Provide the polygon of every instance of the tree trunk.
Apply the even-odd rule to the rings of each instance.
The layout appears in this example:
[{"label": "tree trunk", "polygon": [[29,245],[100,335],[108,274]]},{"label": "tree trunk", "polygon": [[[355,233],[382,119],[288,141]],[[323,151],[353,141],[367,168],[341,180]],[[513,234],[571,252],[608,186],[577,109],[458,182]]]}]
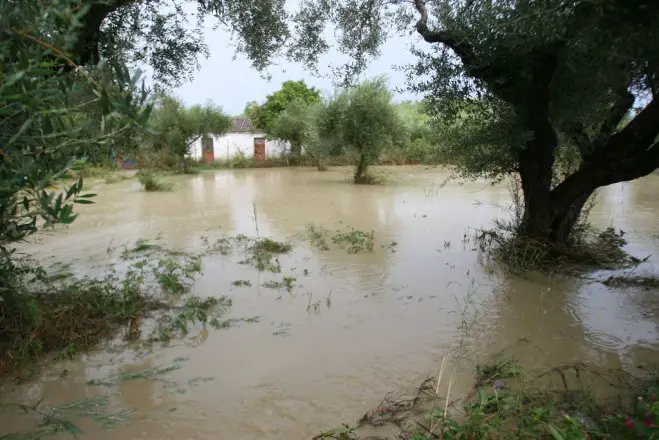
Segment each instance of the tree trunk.
[{"label": "tree trunk", "polygon": [[291,164],[295,165],[299,165],[301,161],[301,144],[296,142],[292,142],[291,145],[291,161],[290,159]]},{"label": "tree trunk", "polygon": [[364,155],[360,155],[358,163],[356,169],[354,177],[354,183],[364,183],[365,179],[365,175],[368,165]]},{"label": "tree trunk", "polygon": [[519,155],[519,171],[524,199],[524,213],[519,234],[540,241],[548,241],[551,235],[552,223],[551,196],[551,188],[555,158],[554,152],[558,141],[556,133],[548,118],[540,115],[533,115],[527,123],[534,134],[533,139],[528,141],[526,147]]},{"label": "tree trunk", "polygon": [[563,205],[568,207],[553,213],[550,238],[550,242],[557,244],[568,244],[575,226],[580,217],[583,207],[594,191],[586,191],[574,200]]}]

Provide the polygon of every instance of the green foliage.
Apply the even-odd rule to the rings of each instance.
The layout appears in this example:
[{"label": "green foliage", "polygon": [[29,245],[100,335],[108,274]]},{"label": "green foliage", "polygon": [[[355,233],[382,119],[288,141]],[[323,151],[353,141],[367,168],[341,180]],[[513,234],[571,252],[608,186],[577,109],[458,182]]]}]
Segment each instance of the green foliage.
[{"label": "green foliage", "polygon": [[[71,169],[82,166],[80,160],[87,149],[107,143],[124,130],[145,123],[150,113],[150,107],[144,106],[146,96],[135,96],[139,75],[130,76],[125,68],[108,66],[75,71],[68,74],[56,75],[52,69],[52,58],[65,59],[65,55],[56,45],[66,48],[67,35],[61,34],[49,42],[40,39],[43,33],[63,24],[73,27],[84,18],[85,9],[76,12],[72,3],[62,2],[50,6],[45,10],[35,10],[28,4],[3,3],[0,10],[0,61],[2,65],[0,96],[0,232],[0,247],[4,250],[9,243],[23,239],[43,227],[49,227],[59,223],[69,224],[75,219],[74,203],[89,204],[94,194],[82,194],[82,179],[65,189],[57,190],[54,185]],[[80,110],[71,105],[71,100],[83,90],[92,90],[93,96],[84,108],[97,110],[92,117],[80,117]],[[16,16],[21,18],[21,30],[14,29]]]},{"label": "green foliage", "polygon": [[156,107],[149,122],[154,134],[150,136],[149,142],[155,150],[166,151],[179,159],[183,172],[188,172],[188,165],[184,158],[190,153],[191,145],[204,136],[219,135],[227,131],[231,125],[230,118],[224,114],[220,108],[211,103],[204,106],[196,105],[187,109],[180,100],[168,95],[161,94]]},{"label": "green foliage", "polygon": [[156,174],[150,171],[140,171],[137,175],[138,180],[143,187],[145,191],[150,192],[167,191],[171,191],[173,188],[173,184],[170,182],[165,182],[160,179]]},{"label": "green foliage", "polygon": [[159,259],[157,265],[154,269],[154,274],[158,283],[159,283],[165,293],[178,295],[188,291],[196,275],[200,273],[202,269],[200,257],[188,257],[182,262],[173,258]]},{"label": "green foliage", "polygon": [[406,101],[396,104],[396,109],[410,141],[414,141],[421,138],[428,139],[432,138],[432,129],[430,124],[431,118],[426,112],[422,102],[414,101]]},{"label": "green foliage", "polygon": [[318,166],[322,167],[323,162],[330,156],[337,156],[344,153],[345,148],[342,130],[346,115],[349,98],[346,93],[336,92],[333,96],[326,99],[320,105],[316,105],[311,108],[309,112],[312,122],[305,146],[305,151],[312,155],[316,161]]},{"label": "green foliage", "polygon": [[316,88],[308,87],[302,79],[298,81],[287,81],[282,84],[282,88],[278,91],[270,95],[268,95],[265,102],[258,113],[256,121],[257,126],[271,133],[276,120],[280,113],[284,112],[291,103],[295,101],[300,101],[308,105],[321,102],[320,93]]},{"label": "green foliage", "polygon": [[[434,408],[426,413],[427,422],[409,439],[420,440],[435,438],[456,439],[462,438],[479,439],[499,438],[506,439],[530,438],[565,439],[654,439],[659,432],[657,424],[657,392],[656,379],[642,380],[617,372],[582,364],[555,368],[549,373],[542,373],[533,379],[537,380],[551,373],[560,377],[565,389],[545,389],[527,379],[515,363],[506,362],[482,367],[481,371],[496,372],[491,377],[479,375],[475,396],[465,405],[465,416],[457,420],[444,413],[444,406]],[[584,387],[571,387],[567,377],[572,370],[583,376],[593,377],[603,383],[613,379],[619,382],[616,399],[596,398]]]},{"label": "green foliage", "polygon": [[332,238],[333,242],[345,247],[348,253],[354,254],[365,251],[372,252],[374,244],[374,232],[372,231],[369,233],[357,228],[353,227],[347,232],[336,231]]},{"label": "green foliage", "polygon": [[110,403],[108,397],[92,397],[71,402],[53,407],[40,407],[43,399],[32,405],[22,404],[7,404],[2,406],[10,407],[14,406],[20,409],[20,415],[28,417],[38,416],[42,422],[29,431],[11,433],[0,436],[1,440],[36,440],[65,433],[72,437],[78,437],[82,432],[77,423],[79,419],[89,419],[99,424],[102,429],[115,429],[124,422],[135,410],[131,408],[125,408],[110,410]]},{"label": "green foliage", "polygon": [[303,145],[306,147],[309,142],[311,136],[314,132],[312,106],[301,99],[295,99],[287,104],[284,111],[280,112],[271,125],[269,135],[277,139],[290,142],[292,152],[300,152]]},{"label": "green foliage", "polygon": [[290,252],[293,249],[290,243],[281,242],[268,238],[263,238],[255,243],[252,248],[255,251],[260,251],[272,253],[277,254],[282,254]]},{"label": "green foliage", "polygon": [[188,331],[188,323],[207,324],[217,328],[221,327],[219,317],[229,309],[231,303],[221,298],[202,299],[186,294],[195,278],[201,271],[201,259],[196,256],[184,255],[176,258],[171,256],[153,261],[142,259],[131,264],[122,275],[112,268],[103,278],[58,278],[48,275],[31,261],[17,262],[5,257],[0,261],[4,284],[12,289],[12,294],[4,297],[0,305],[0,375],[16,367],[35,362],[44,354],[56,351],[59,358],[72,357],[79,351],[86,350],[115,335],[127,326],[126,339],[137,339],[140,334],[140,321],[155,312],[159,313],[156,334],[149,337],[149,341],[167,341]]},{"label": "green foliage", "polygon": [[329,238],[334,243],[345,249],[349,254],[354,254],[366,251],[372,252],[374,247],[374,231],[368,232],[358,228],[348,226],[347,230],[337,230],[333,233],[325,228],[320,226],[310,224],[306,227],[308,238],[312,246],[322,251],[330,250],[328,242]]},{"label": "green foliage", "polygon": [[358,156],[354,179],[355,183],[365,183],[368,179],[367,168],[378,160],[383,149],[404,137],[404,128],[395,107],[392,102],[392,94],[387,87],[386,81],[383,77],[364,82],[352,89],[347,91],[347,103],[342,121],[341,137],[348,148],[352,149]]},{"label": "green foliage", "polygon": [[233,285],[237,287],[251,287],[252,285],[251,281],[247,280],[236,280],[232,282]]}]

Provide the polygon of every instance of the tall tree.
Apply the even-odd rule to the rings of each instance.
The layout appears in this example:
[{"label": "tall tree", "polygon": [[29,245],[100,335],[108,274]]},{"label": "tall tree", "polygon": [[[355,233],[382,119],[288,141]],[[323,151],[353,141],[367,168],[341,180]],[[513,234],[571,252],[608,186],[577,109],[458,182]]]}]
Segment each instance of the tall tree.
[{"label": "tall tree", "polygon": [[[282,84],[282,88],[273,94],[267,96],[266,100],[258,113],[257,125],[261,128],[265,129],[269,134],[274,135],[273,130],[275,127],[275,123],[279,115],[286,110],[291,103],[297,102],[303,105],[307,105],[316,104],[321,102],[320,92],[316,89],[312,87],[308,87],[304,81],[287,81]],[[297,142],[291,142],[291,156],[294,163],[298,162],[301,155],[301,143]]]},{"label": "tall tree", "polygon": [[[482,126],[487,129],[480,145],[490,147],[492,163],[503,171],[519,173],[525,206],[520,233],[542,241],[566,243],[586,201],[598,187],[635,179],[648,174],[659,167],[659,101],[655,97],[659,63],[659,42],[651,38],[659,24],[659,5],[644,1],[596,0],[582,1],[550,0],[541,2],[515,1],[490,2],[477,0],[466,3],[439,1],[433,4],[438,26],[431,28],[429,12],[422,1],[414,2],[420,18],[415,27],[425,41],[438,45],[432,56],[423,55],[412,75],[432,74],[432,82],[417,82],[417,90],[427,92],[436,113],[446,120],[459,114],[465,99],[480,95]],[[578,168],[563,179],[556,180],[556,159],[561,150],[573,147],[580,159]],[[637,102],[640,108],[633,120],[621,130],[619,124]]]}]

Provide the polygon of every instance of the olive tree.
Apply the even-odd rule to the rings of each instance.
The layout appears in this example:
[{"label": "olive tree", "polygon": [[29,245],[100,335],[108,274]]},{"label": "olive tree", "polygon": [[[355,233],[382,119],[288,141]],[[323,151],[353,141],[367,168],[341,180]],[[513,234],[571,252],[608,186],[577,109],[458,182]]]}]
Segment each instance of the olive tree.
[{"label": "olive tree", "polygon": [[378,160],[381,152],[386,146],[391,145],[399,138],[404,129],[397,110],[392,101],[393,95],[383,78],[378,78],[373,80],[365,81],[353,88],[345,91],[347,104],[344,109],[340,133],[341,138],[347,147],[354,151],[357,157],[354,178],[354,183],[367,183],[368,179],[367,168]]},{"label": "olive tree", "polygon": [[313,122],[309,125],[309,131],[305,146],[305,151],[312,156],[319,170],[326,170],[325,164],[327,160],[331,155],[344,150],[343,127],[346,115],[347,106],[349,102],[348,94],[341,92],[336,92],[333,96],[325,98],[321,104],[317,104],[310,107],[309,112]]},{"label": "olive tree", "polygon": [[190,152],[190,148],[196,141],[205,136],[223,134],[230,128],[231,122],[230,118],[224,114],[220,108],[210,102],[204,106],[197,105],[186,108],[180,100],[166,94],[162,94],[149,122],[152,129],[151,143],[157,150],[164,150],[176,157],[181,165],[181,171],[188,172],[186,157]]},{"label": "olive tree", "polygon": [[297,99],[289,103],[282,112],[278,114],[269,131],[269,135],[277,139],[289,142],[291,146],[291,151],[297,152],[301,152],[304,145],[307,148],[309,137],[313,135],[312,123],[313,125],[311,106],[301,99]]}]

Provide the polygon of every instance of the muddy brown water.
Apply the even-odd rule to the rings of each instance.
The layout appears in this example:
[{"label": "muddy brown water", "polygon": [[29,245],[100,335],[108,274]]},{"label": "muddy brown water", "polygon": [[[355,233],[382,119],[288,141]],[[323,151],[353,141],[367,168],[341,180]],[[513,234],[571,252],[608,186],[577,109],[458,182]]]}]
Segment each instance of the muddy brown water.
[{"label": "muddy brown water", "polygon": [[[237,256],[214,255],[204,258],[204,272],[192,289],[198,296],[227,295],[233,299],[232,317],[259,316],[259,322],[221,330],[202,331],[167,348],[146,352],[127,350],[100,351],[49,364],[38,377],[22,385],[4,384],[2,402],[27,403],[44,398],[43,408],[91,397],[106,397],[111,410],[133,408],[126,420],[109,430],[93,420],[79,422],[87,439],[304,439],[357,419],[391,390],[408,390],[436,371],[444,355],[452,353],[447,362],[455,396],[465,392],[473,382],[472,366],[503,350],[516,354],[526,366],[541,367],[588,359],[604,366],[634,369],[656,360],[659,302],[656,291],[609,288],[596,281],[610,274],[598,272],[585,279],[554,277],[513,278],[493,269],[465,237],[504,214],[510,199],[508,186],[478,182],[442,185],[449,172],[421,167],[387,168],[388,183],[376,186],[350,185],[348,168],[319,173],[311,169],[280,169],[225,171],[173,178],[178,189],[168,193],[143,193],[135,180],[114,184],[93,183],[93,191],[99,193],[95,205],[81,207],[79,219],[71,227],[43,236],[25,248],[45,264],[71,261],[76,274],[102,273],[113,250],[141,239],[157,240],[172,249],[203,251],[205,241],[240,233],[255,237],[254,206],[260,235],[291,241],[295,251],[281,258],[282,274],[261,273],[237,263]],[[641,258],[651,254],[649,261],[635,270],[639,274],[654,274],[659,258],[659,174],[602,189],[591,218],[594,225],[625,230],[629,251]],[[306,224],[321,225],[332,230],[352,226],[375,232],[375,251],[352,255],[336,247],[324,253],[310,246],[304,235]],[[119,381],[108,386],[91,386],[88,382],[121,371],[142,371],[177,361],[180,368],[154,380]],[[6,406],[0,410],[0,434],[29,429],[38,419]],[[266,280],[279,280],[286,275],[297,278],[292,293],[259,287]],[[232,280],[251,280],[252,287],[234,287]],[[321,305],[308,312],[309,294]]]}]

